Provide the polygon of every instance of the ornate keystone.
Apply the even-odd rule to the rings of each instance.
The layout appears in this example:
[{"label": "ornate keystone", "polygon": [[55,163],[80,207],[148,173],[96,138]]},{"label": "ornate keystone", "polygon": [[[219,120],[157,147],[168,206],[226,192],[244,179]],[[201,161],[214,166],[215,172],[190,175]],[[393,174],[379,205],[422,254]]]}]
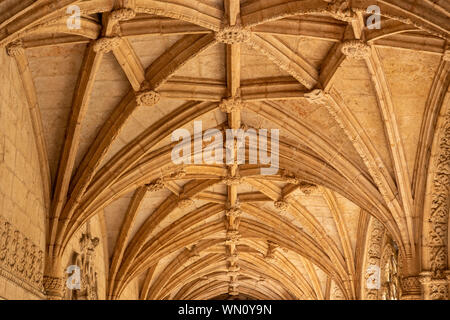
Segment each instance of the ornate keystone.
[{"label": "ornate keystone", "polygon": [[215,37],[217,41],[222,43],[229,44],[233,44],[244,43],[250,40],[251,36],[251,31],[241,26],[237,25],[233,26],[229,26],[225,27],[221,30],[216,33]]},{"label": "ornate keystone", "polygon": [[366,58],[370,56],[370,52],[371,50],[369,45],[368,45],[364,42],[360,40],[351,40],[344,42],[341,50],[344,55],[352,59],[359,60]]},{"label": "ornate keystone", "polygon": [[307,99],[308,102],[317,104],[324,105],[328,103],[328,98],[324,91],[320,89],[315,89],[305,94],[304,93],[304,98]]},{"label": "ornate keystone", "polygon": [[274,207],[278,210],[282,212],[283,212],[287,211],[289,207],[289,203],[286,201],[284,200],[274,201]]},{"label": "ornate keystone", "polygon": [[165,185],[163,179],[160,178],[151,183],[146,185],[148,191],[151,192],[156,192],[161,190],[164,189]]},{"label": "ornate keystone", "polygon": [[23,44],[21,40],[17,40],[9,44],[8,45],[6,48],[7,54],[11,57],[16,57],[19,55],[24,53],[24,51]]},{"label": "ornate keystone", "polygon": [[116,10],[112,12],[111,13],[110,18],[116,22],[125,21],[132,19],[136,16],[136,12],[133,9],[129,8],[124,8]]},{"label": "ornate keystone", "polygon": [[243,183],[245,179],[239,176],[227,176],[222,180],[224,184],[228,186],[239,185]]},{"label": "ornate keystone", "polygon": [[94,45],[94,50],[95,52],[108,53],[114,49],[119,46],[121,40],[120,37],[102,37],[97,40]]},{"label": "ornate keystone", "polygon": [[150,88],[148,83],[146,81],[141,87],[140,91],[136,92],[136,102],[138,106],[151,106],[155,105],[159,102],[161,98],[159,93]]},{"label": "ornate keystone", "polygon": [[235,111],[239,111],[243,109],[244,108],[244,104],[242,100],[239,98],[228,98],[226,99],[222,99],[221,104],[220,102],[219,108],[222,112],[227,113],[231,113]]}]

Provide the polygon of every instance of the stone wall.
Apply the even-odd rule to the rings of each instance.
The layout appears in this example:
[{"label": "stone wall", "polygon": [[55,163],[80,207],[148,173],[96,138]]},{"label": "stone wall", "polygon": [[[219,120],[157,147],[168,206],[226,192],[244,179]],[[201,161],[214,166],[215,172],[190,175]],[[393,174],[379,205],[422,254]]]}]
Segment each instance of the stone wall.
[{"label": "stone wall", "polygon": [[42,285],[43,257],[45,248],[46,211],[38,155],[28,105],[17,66],[15,60],[7,55],[3,48],[0,52],[0,297],[11,299],[42,299]]}]

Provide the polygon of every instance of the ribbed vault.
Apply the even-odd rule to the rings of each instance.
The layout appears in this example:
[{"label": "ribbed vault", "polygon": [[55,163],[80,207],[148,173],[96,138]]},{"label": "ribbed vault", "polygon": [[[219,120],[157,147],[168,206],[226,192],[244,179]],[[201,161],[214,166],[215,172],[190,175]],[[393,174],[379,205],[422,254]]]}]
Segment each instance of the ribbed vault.
[{"label": "ribbed vault", "polygon": [[[0,42],[18,62],[30,106],[48,200],[47,260],[46,277],[61,278],[65,265],[63,255],[75,233],[93,217],[101,214],[105,221],[105,248],[108,253],[107,298],[119,299],[130,283],[138,283],[140,299],[209,299],[230,296],[255,299],[364,299],[364,269],[370,219],[379,221],[396,244],[402,261],[402,275],[406,277],[421,270],[423,215],[429,164],[433,163],[430,145],[434,142],[436,124],[448,93],[450,60],[448,46],[450,30],[449,7],[447,1],[373,0],[240,0],[148,0],[26,1],[6,0],[0,3]],[[172,132],[180,127],[193,131],[193,122],[202,120],[204,130],[215,128],[222,132],[229,128],[280,129],[279,168],[277,175],[261,175],[260,165],[240,164],[220,165],[214,164],[176,165],[171,162]],[[375,4],[380,6],[382,29],[367,29],[367,6]],[[67,6],[77,4],[82,12],[80,29],[67,29]]]}]

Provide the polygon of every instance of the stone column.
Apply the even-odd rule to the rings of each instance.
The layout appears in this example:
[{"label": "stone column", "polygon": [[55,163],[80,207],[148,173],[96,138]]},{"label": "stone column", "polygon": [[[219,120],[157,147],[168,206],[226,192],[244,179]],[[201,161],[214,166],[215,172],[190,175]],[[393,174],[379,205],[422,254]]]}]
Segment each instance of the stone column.
[{"label": "stone column", "polygon": [[449,300],[449,271],[445,271],[446,278],[435,278],[432,276],[432,272],[422,272],[420,275],[420,281],[423,287],[424,297],[425,300]]}]

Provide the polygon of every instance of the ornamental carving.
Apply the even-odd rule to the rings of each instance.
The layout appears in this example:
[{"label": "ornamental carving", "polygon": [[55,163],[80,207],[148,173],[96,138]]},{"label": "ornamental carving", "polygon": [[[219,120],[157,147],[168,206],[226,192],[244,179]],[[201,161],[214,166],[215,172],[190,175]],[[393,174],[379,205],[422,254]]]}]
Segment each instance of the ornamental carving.
[{"label": "ornamental carving", "polygon": [[421,295],[421,287],[420,278],[417,276],[412,276],[408,277],[405,277],[401,280],[402,296],[408,296],[408,295],[412,296],[416,296]]},{"label": "ornamental carving", "polygon": [[356,17],[356,15],[352,10],[350,6],[350,1],[348,0],[323,0],[328,3],[330,4],[327,6],[327,12],[331,15],[336,19],[348,22],[352,22]]},{"label": "ornamental carving", "polygon": [[220,104],[219,107],[220,110],[225,113],[231,113],[233,112],[242,110],[244,108],[244,104],[242,100],[239,98],[226,98],[228,99],[223,99]]},{"label": "ornamental carving", "polygon": [[22,41],[20,40],[16,40],[8,45],[6,48],[7,54],[11,57],[16,57],[20,55],[24,54],[24,50]]},{"label": "ornamental carving", "polygon": [[217,41],[226,44],[235,44],[244,43],[249,41],[251,37],[251,31],[241,26],[237,25],[233,26],[229,26],[225,27],[217,32],[216,33],[215,37]]},{"label": "ornamental carving", "polygon": [[38,250],[38,246],[34,244],[31,240],[24,236],[7,221],[4,218],[0,217],[0,274],[15,282],[21,280],[27,288],[33,288],[33,291],[43,292],[43,265],[44,254],[42,250]]},{"label": "ornamental carving", "polygon": [[369,57],[371,53],[371,49],[369,45],[368,45],[364,42],[360,40],[348,40],[343,43],[342,48],[341,50],[344,55],[352,59],[359,60]]},{"label": "ornamental carving", "polygon": [[93,48],[95,52],[106,53],[108,53],[118,47],[120,44],[121,39],[118,37],[102,37],[96,41]]},{"label": "ornamental carving", "polygon": [[146,185],[148,191],[151,192],[156,192],[161,190],[165,188],[164,180],[160,178],[151,183]]},{"label": "ornamental carving", "polygon": [[221,181],[226,185],[229,186],[236,186],[241,184],[244,182],[244,178],[239,176],[232,176],[230,175],[226,177]]},{"label": "ornamental carving", "polygon": [[317,193],[318,189],[318,187],[317,185],[302,181],[298,184],[299,188],[303,194],[307,195],[308,196]]},{"label": "ornamental carving", "polygon": [[68,290],[66,293],[66,298],[73,300],[98,300],[98,274],[95,265],[96,249],[100,242],[99,237],[93,237],[90,231],[90,226],[88,222],[86,225],[86,231],[82,235],[80,241],[80,252],[74,252],[72,258],[72,265],[79,267],[79,273],[80,279],[78,288],[73,290]]},{"label": "ornamental carving", "polygon": [[383,248],[381,263],[381,300],[397,300],[400,298],[400,294],[399,259],[399,252],[398,248],[395,243],[392,239],[388,238]]},{"label": "ornamental carving", "polygon": [[449,212],[450,190],[450,110],[446,113],[443,129],[443,134],[440,141],[440,149],[438,157],[436,159],[436,169],[432,187],[432,201],[429,221],[430,225],[430,230],[428,236],[428,245],[430,252],[432,278],[445,278],[444,272],[447,268],[448,250],[448,228]]},{"label": "ornamental carving", "polygon": [[378,300],[378,291],[380,283],[380,275],[377,271],[380,267],[380,263],[382,252],[382,246],[385,229],[383,225],[379,221],[374,218],[371,218],[371,222],[367,246],[366,261],[364,273],[364,278],[365,298],[368,300]]},{"label": "ornamental carving", "polygon": [[151,106],[155,105],[160,101],[161,97],[159,93],[150,88],[149,84],[147,82],[143,82],[145,83],[141,86],[141,91],[136,92],[136,102],[138,106]]},{"label": "ornamental carving", "polygon": [[133,9],[129,8],[122,8],[111,12],[110,17],[112,20],[117,22],[130,20],[134,18],[136,16],[136,12]]},{"label": "ornamental carving", "polygon": [[283,212],[287,211],[289,207],[289,203],[286,201],[284,200],[274,201],[274,207],[279,211]]},{"label": "ornamental carving", "polygon": [[225,215],[226,219],[226,223],[227,229],[231,231],[235,231],[238,230],[240,221],[240,217],[242,213],[239,207],[240,206],[234,206],[227,210]]}]

